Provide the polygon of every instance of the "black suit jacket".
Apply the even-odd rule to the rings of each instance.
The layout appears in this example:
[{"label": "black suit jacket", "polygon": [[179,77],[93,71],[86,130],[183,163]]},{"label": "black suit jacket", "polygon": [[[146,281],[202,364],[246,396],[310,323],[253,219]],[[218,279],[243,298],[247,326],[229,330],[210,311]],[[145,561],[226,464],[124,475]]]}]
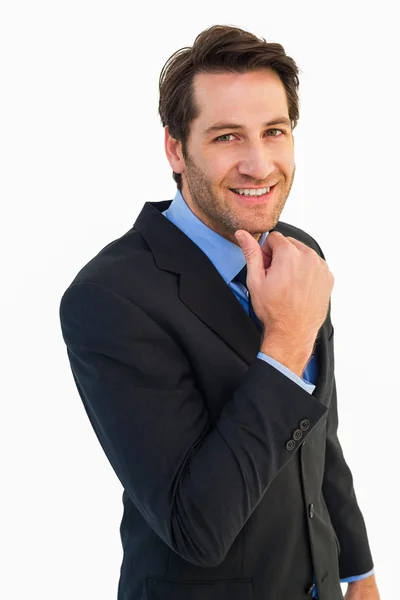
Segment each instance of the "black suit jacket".
[{"label": "black suit jacket", "polygon": [[[118,600],[306,600],[315,572],[320,600],[342,599],[339,577],[362,574],[373,568],[364,521],[354,493],[351,473],[344,459],[337,435],[338,418],[334,371],[333,328],[329,312],[320,330],[316,347],[320,374],[312,395],[272,366],[255,357],[260,349],[260,333],[210,260],[187,236],[161,214],[172,201],[146,203],[131,230],[102,249],[77,275],[63,295],[60,307],[61,326],[75,383],[96,435],[122,485],[124,512],[120,530],[124,553],[118,592]],[[316,241],[300,229],[280,221],[275,229],[296,238],[323,255]]]}]

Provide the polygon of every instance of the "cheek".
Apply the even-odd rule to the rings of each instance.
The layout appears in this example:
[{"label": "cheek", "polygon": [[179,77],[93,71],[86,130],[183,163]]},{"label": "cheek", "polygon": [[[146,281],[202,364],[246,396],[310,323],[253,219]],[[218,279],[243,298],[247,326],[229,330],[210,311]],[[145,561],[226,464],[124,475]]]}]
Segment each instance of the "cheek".
[{"label": "cheek", "polygon": [[231,173],[234,168],[235,163],[230,159],[226,157],[220,156],[215,156],[213,157],[209,156],[203,165],[203,171],[204,173],[213,185],[218,185],[224,181]]},{"label": "cheek", "polygon": [[238,160],[232,155],[228,155],[215,157],[212,162],[213,178],[216,182],[223,182],[227,179],[232,179],[232,175],[235,176],[237,169]]},{"label": "cheek", "polygon": [[283,151],[280,155],[278,159],[282,169],[288,172],[292,171],[295,165],[295,161],[293,148],[287,148],[287,149]]}]

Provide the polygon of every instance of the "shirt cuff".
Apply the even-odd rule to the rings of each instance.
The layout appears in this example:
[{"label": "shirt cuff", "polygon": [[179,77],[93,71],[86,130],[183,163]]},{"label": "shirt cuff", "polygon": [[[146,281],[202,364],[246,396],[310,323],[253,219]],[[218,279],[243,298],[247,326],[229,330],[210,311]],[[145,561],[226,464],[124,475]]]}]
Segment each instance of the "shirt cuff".
[{"label": "shirt cuff", "polygon": [[305,379],[300,377],[293,372],[288,368],[273,358],[261,352],[257,353],[257,358],[263,360],[281,372],[303,388],[303,389],[311,394],[315,390],[315,385],[309,382]]},{"label": "shirt cuff", "polygon": [[350,583],[355,581],[364,579],[374,574],[374,569],[373,569],[369,572],[356,576],[352,576],[347,578],[341,579],[340,580],[341,583],[346,583],[344,582]]}]

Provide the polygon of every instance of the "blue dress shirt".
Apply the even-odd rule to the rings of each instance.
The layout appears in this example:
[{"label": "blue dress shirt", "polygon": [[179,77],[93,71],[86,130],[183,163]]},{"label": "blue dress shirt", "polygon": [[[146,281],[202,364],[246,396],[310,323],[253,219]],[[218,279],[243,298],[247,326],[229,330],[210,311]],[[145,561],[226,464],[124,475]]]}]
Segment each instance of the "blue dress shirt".
[{"label": "blue dress shirt", "polygon": [[[243,306],[247,313],[249,313],[248,291],[241,283],[232,281],[246,263],[243,253],[240,247],[234,244],[204,224],[189,208],[178,189],[175,197],[168,209],[162,213],[167,218],[198,246],[208,257]],[[257,358],[265,361],[279,370],[311,394],[314,390],[318,372],[317,358],[313,355],[310,359],[301,378],[281,363],[259,351]],[[341,582],[351,582],[366,578],[374,573],[374,569],[367,573],[342,579]],[[265,232],[260,236],[259,244],[262,245],[269,232]],[[318,598],[316,587],[313,588],[313,597]]]}]

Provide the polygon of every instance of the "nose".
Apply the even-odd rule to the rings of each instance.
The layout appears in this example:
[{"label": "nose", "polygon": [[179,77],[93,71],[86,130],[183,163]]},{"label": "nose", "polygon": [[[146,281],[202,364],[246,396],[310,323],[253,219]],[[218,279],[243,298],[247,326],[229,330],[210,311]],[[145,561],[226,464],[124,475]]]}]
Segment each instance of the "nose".
[{"label": "nose", "polygon": [[238,164],[238,170],[240,174],[249,176],[256,180],[264,181],[274,170],[274,165],[272,157],[267,152],[266,148],[261,144],[252,144],[252,146],[246,149],[245,154]]}]

